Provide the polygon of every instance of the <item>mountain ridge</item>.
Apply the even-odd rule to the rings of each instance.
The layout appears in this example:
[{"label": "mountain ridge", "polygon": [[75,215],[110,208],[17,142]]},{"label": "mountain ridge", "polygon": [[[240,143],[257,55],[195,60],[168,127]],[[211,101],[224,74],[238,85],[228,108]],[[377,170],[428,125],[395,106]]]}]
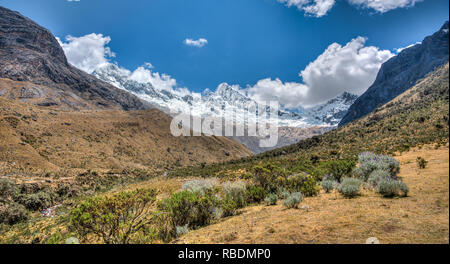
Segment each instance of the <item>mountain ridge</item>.
[{"label": "mountain ridge", "polygon": [[347,114],[343,117],[339,124],[341,126],[368,114],[378,107],[388,102],[412,86],[419,80],[438,67],[446,63],[449,58],[449,23],[447,20],[440,29],[432,35],[425,38],[422,43],[403,50],[396,56],[387,61],[382,65],[374,82],[355,102],[348,110]]}]

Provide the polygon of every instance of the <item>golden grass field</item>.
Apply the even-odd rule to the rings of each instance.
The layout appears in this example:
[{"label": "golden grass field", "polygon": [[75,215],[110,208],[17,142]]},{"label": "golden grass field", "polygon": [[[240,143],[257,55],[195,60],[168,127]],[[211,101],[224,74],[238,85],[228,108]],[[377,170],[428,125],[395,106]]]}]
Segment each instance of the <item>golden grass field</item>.
[{"label": "golden grass field", "polygon": [[[409,197],[405,198],[386,199],[370,190],[365,190],[362,196],[354,199],[346,199],[335,192],[328,194],[322,192],[319,196],[305,198],[301,205],[309,208],[287,210],[282,206],[280,200],[276,206],[258,205],[244,208],[241,215],[228,218],[218,223],[190,232],[176,241],[178,243],[199,244],[206,243],[318,243],[364,243],[370,237],[377,237],[381,243],[389,244],[394,243],[449,243],[449,150],[448,145],[439,149],[429,146],[413,150],[396,157],[401,162],[401,171],[400,175],[410,188]],[[415,161],[418,156],[425,158],[429,163],[426,169],[419,170]]]},{"label": "golden grass field", "polygon": [[[316,197],[305,197],[299,209],[285,209],[279,200],[277,206],[254,205],[245,208],[236,216],[225,218],[214,224],[192,231],[177,239],[173,243],[202,244],[208,243],[283,244],[335,244],[364,243],[370,237],[377,237],[384,244],[402,243],[409,244],[427,243],[432,244],[449,244],[449,149],[448,145],[436,149],[432,144],[418,148],[394,157],[402,163],[400,175],[410,188],[409,197],[391,199],[383,198],[372,190],[364,190],[362,196],[352,199],[346,199],[335,191],[329,194],[322,192]],[[0,241],[10,243],[54,242],[58,243],[67,231],[66,220],[60,217],[50,218],[36,217],[33,221],[12,229],[0,235]],[[173,178],[159,177],[147,181],[114,188],[109,193],[140,188],[155,188],[159,190],[158,200],[165,198],[170,194],[181,189],[182,183],[196,178]],[[427,168],[419,170],[416,161],[418,155],[429,161]]]}]

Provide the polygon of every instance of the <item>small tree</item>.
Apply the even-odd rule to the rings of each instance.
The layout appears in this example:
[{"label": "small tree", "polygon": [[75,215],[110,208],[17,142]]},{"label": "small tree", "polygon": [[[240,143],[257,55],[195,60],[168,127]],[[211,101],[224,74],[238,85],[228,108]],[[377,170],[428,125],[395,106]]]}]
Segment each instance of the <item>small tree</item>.
[{"label": "small tree", "polygon": [[152,207],[156,199],[156,191],[153,189],[137,189],[139,190],[118,193],[111,196],[100,196],[94,197],[80,203],[78,207],[72,210],[70,214],[70,219],[71,225],[82,237],[86,239],[88,235],[93,235],[102,240],[107,244],[128,244],[137,232],[145,229],[151,221]]},{"label": "small tree", "polygon": [[416,161],[419,168],[420,169],[425,169],[428,163],[429,162],[424,159],[425,158],[419,157],[417,157]]}]

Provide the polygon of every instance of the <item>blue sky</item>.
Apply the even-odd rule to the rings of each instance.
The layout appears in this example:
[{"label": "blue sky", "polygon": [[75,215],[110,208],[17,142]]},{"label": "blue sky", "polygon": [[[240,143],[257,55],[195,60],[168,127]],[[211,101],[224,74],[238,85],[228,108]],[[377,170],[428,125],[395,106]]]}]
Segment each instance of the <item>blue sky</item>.
[{"label": "blue sky", "polygon": [[[54,35],[63,39],[68,35],[79,37],[93,33],[102,34],[112,39],[107,45],[116,56],[111,59],[121,66],[132,71],[148,61],[155,67],[151,71],[168,74],[177,81],[177,86],[186,87],[192,91],[200,92],[207,88],[213,90],[222,82],[243,86],[253,86],[261,80],[268,78],[272,81],[279,77],[282,86],[292,82],[303,84],[302,77],[298,74],[315,60],[334,42],[343,46],[359,36],[368,38],[363,45],[393,52],[397,49],[420,41],[426,36],[438,30],[448,17],[449,0],[426,0],[417,2],[412,6],[395,8],[386,12],[381,12],[369,6],[351,4],[346,0],[337,0],[333,7],[322,17],[306,13],[295,6],[289,6],[276,0],[132,0],[128,1],[116,0],[82,0],[78,2],[63,0],[0,0],[0,5],[18,11],[51,30]],[[184,41],[188,38],[195,40],[202,38],[208,40],[203,47],[189,46]],[[316,102],[327,98],[321,97],[312,101]]]}]

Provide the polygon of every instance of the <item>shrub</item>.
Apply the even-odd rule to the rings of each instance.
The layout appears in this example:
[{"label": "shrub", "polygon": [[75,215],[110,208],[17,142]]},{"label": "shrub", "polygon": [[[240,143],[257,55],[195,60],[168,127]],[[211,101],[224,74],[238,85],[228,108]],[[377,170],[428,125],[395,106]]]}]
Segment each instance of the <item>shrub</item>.
[{"label": "shrub", "polygon": [[289,195],[285,201],[284,199],[283,206],[284,206],[290,209],[291,208],[298,208],[298,206],[301,202],[303,198],[303,197],[302,193],[298,192],[296,192]]},{"label": "shrub", "polygon": [[382,180],[384,181],[380,181],[377,187],[377,192],[381,194],[384,197],[391,198],[397,196],[401,197],[405,197],[407,196],[409,192],[409,188],[408,187],[405,183],[398,181],[386,180]]},{"label": "shrub", "polygon": [[0,209],[0,223],[5,223],[11,225],[27,220],[29,215],[28,212],[24,206],[20,204],[14,203],[13,203],[8,206],[2,209]]},{"label": "shrub", "polygon": [[308,196],[315,196],[319,193],[320,189],[317,185],[317,181],[316,180],[313,176],[306,174],[296,174],[298,175],[293,175],[288,178],[288,190],[292,192],[301,192],[303,195]]},{"label": "shrub", "polygon": [[288,191],[284,189],[280,188],[278,192],[278,197],[282,199],[286,199],[291,193]]},{"label": "shrub", "polygon": [[377,186],[380,181],[387,180],[391,180],[391,176],[388,171],[382,170],[374,170],[370,175],[367,182],[374,187],[378,187]]},{"label": "shrub", "polygon": [[216,218],[219,218],[231,216],[235,215],[235,214],[239,207],[235,201],[230,197],[226,197],[220,201],[220,207],[218,208],[214,208],[214,213],[216,216]]},{"label": "shrub", "polygon": [[417,157],[416,162],[420,170],[421,169],[425,169],[428,163],[429,162],[425,160],[425,159],[421,157]]},{"label": "shrub", "polygon": [[277,179],[281,177],[285,177],[285,171],[281,168],[272,164],[268,164],[264,166],[255,166],[253,169],[253,181],[256,185],[261,187],[265,190],[270,193],[272,192],[276,192],[278,186]]},{"label": "shrub", "polygon": [[110,196],[99,196],[88,199],[82,202],[74,209],[70,213],[70,221],[71,227],[79,233],[82,237],[86,239],[88,235],[92,235],[99,239],[102,239],[105,244],[127,244],[138,238],[142,235],[141,230],[145,234],[148,226],[151,222],[151,214],[152,216],[151,205],[156,201],[156,191],[153,189],[139,189],[134,191],[121,192]]},{"label": "shrub", "polygon": [[18,202],[26,207],[27,209],[37,211],[37,210],[41,210],[49,207],[52,205],[53,199],[51,194],[47,192],[43,191],[39,191],[39,192],[31,194],[21,194],[18,199]]},{"label": "shrub", "polygon": [[19,190],[17,186],[13,181],[6,179],[0,179],[0,201],[2,200],[4,201],[17,199],[16,198],[19,193]]},{"label": "shrub", "polygon": [[350,175],[352,171],[355,166],[355,163],[351,161],[343,160],[334,160],[326,163],[326,165],[328,172],[330,178],[335,181],[340,182],[343,177],[346,177]]},{"label": "shrub", "polygon": [[59,197],[64,197],[71,198],[76,197],[80,195],[82,191],[81,191],[80,187],[70,184],[66,183],[64,184],[60,184],[57,189],[56,192],[57,193]]},{"label": "shrub", "polygon": [[176,234],[178,237],[186,234],[190,231],[187,225],[185,226],[177,226],[176,229]]},{"label": "shrub", "polygon": [[235,202],[237,207],[241,208],[245,206],[246,200],[245,191],[246,193],[246,183],[242,181],[237,181],[235,182],[227,182],[223,184],[222,192],[224,193],[225,197],[227,197],[231,199]]},{"label": "shrub", "polygon": [[326,180],[322,181],[322,188],[326,191],[324,192],[328,193],[334,189],[335,183],[334,181],[329,180]]},{"label": "shrub", "polygon": [[171,222],[174,229],[177,226],[183,226],[187,225],[192,229],[206,225],[210,223],[214,216],[214,209],[218,203],[212,192],[209,192],[204,195],[202,195],[198,192],[185,191],[183,191],[172,194],[169,198],[161,202],[159,205],[160,210],[168,214],[169,219]]},{"label": "shrub", "polygon": [[208,179],[194,180],[188,181],[182,184],[182,190],[190,191],[193,192],[197,192],[203,195],[214,190],[217,186],[217,179],[213,178],[212,179]]},{"label": "shrub", "polygon": [[337,189],[338,189],[339,193],[341,193],[344,197],[348,198],[352,198],[357,196],[360,195],[360,188],[363,183],[359,180],[354,178],[344,178],[342,182]]},{"label": "shrub", "polygon": [[275,194],[269,194],[265,199],[266,205],[270,206],[271,205],[276,205],[278,200],[278,196]]},{"label": "shrub", "polygon": [[398,161],[391,157],[383,155],[379,155],[368,152],[359,154],[359,166],[353,170],[354,176],[366,182],[373,171],[378,170],[384,170],[389,173],[391,178],[396,179],[398,174],[400,170],[400,165]]},{"label": "shrub", "polygon": [[247,203],[259,203],[263,201],[266,196],[267,193],[264,188],[263,188],[259,186],[255,186],[251,185],[252,186],[248,186],[246,190],[246,199]]}]

